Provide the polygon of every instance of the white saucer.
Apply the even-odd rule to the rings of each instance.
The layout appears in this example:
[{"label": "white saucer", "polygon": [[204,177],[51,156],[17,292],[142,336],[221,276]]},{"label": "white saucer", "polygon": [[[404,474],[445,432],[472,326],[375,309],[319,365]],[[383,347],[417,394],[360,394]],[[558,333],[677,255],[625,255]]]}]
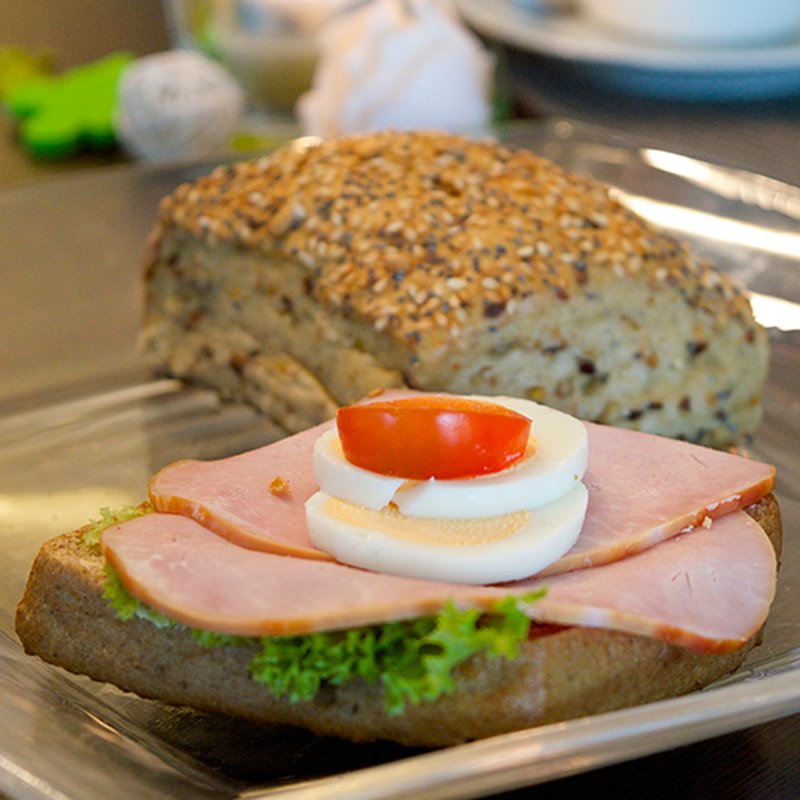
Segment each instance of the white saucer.
[{"label": "white saucer", "polygon": [[525,11],[509,0],[455,0],[467,22],[482,34],[530,52],[566,60],[578,66],[591,66],[586,75],[591,79],[624,91],[689,99],[752,99],[781,96],[800,92],[800,37],[775,46],[714,48],[672,47],[653,45],[619,37],[592,24],[577,14],[538,14]]}]

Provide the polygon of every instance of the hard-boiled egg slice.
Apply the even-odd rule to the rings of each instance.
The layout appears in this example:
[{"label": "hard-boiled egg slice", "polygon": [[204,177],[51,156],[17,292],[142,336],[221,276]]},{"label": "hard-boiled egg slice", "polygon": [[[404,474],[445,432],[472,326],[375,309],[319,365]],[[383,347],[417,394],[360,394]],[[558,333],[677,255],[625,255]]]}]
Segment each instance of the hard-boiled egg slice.
[{"label": "hard-boiled egg slice", "polygon": [[578,483],[558,500],[531,511],[520,511],[484,519],[429,519],[402,515],[393,506],[377,511],[319,492],[306,501],[306,510],[309,535],[316,546],[332,554],[338,561],[370,570],[416,578],[472,584],[486,584],[516,580],[532,575],[555,561],[570,549],[579,535],[587,507],[588,493],[583,484]]},{"label": "hard-boiled egg slice", "polygon": [[331,495],[378,511],[391,502],[395,494],[407,481],[403,478],[380,474],[352,464],[345,457],[336,429],[332,429],[324,434],[316,441],[312,458],[312,469],[317,482],[322,490]]},{"label": "hard-boiled egg slice", "polygon": [[491,401],[503,404],[532,419],[532,435],[528,454],[509,468],[496,473],[465,479],[410,481],[369,471],[349,463],[343,453],[335,430],[321,436],[314,451],[314,474],[322,490],[331,495],[378,511],[392,501],[403,514],[416,517],[479,518],[497,516],[524,509],[538,508],[569,492],[582,478],[588,462],[588,439],[585,427],[580,421],[566,414],[530,401],[494,396]]}]

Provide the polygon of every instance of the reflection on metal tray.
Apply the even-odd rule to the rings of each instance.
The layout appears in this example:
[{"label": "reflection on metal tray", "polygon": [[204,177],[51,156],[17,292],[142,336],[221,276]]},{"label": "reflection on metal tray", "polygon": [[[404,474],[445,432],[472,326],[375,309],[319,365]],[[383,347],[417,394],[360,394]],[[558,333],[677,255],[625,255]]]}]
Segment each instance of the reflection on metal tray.
[{"label": "reflection on metal tray", "polygon": [[[0,314],[0,333],[26,361],[0,365],[0,384],[19,374],[20,393],[0,396],[0,544],[5,555],[0,565],[0,791],[12,797],[96,799],[117,795],[120,784],[130,797],[187,798],[280,796],[324,798],[476,796],[534,783],[688,743],[800,711],[800,612],[791,598],[800,581],[800,464],[800,409],[795,398],[800,371],[800,249],[797,245],[800,193],[794,187],[665,152],[636,146],[608,132],[562,122],[508,129],[503,136],[513,144],[527,146],[575,171],[591,174],[616,186],[621,198],[658,223],[675,230],[765,298],[762,320],[772,327],[773,363],[765,401],[766,421],[751,448],[759,458],[776,463],[787,541],[779,592],[763,643],[739,673],[696,695],[428,753],[385,744],[351,745],[284,728],[253,725],[149,702],[56,669],[23,655],[13,633],[13,612],[31,562],[42,540],[82,524],[102,507],[140,501],[148,475],[164,464],[181,457],[215,458],[274,439],[276,431],[249,409],[219,403],[210,392],[183,389],[177,382],[150,380],[136,357],[139,252],[161,196],[191,171],[124,169],[30,187],[0,197],[8,287],[1,303],[24,308],[22,315]],[[43,214],[59,219],[56,238],[41,236],[41,229],[55,227]],[[97,225],[97,208],[104,209],[103,225]]]}]

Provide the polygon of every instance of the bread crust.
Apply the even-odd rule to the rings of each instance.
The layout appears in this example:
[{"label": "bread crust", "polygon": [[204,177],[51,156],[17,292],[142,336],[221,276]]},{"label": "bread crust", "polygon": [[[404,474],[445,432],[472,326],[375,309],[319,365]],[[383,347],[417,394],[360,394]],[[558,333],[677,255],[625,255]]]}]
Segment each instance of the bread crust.
[{"label": "bread crust", "polygon": [[222,396],[251,403],[291,432],[314,425],[376,388],[409,387],[426,391],[526,397],[586,419],[724,447],[755,431],[761,419],[761,392],[766,375],[768,344],[741,288],[678,241],[627,210],[603,184],[568,173],[532,153],[491,142],[431,132],[384,132],[324,142],[314,147],[287,146],[270,156],[221,168],[165,197],[147,252],[145,273],[146,305],[142,335],[143,349],[156,371],[214,387]]},{"label": "bread crust", "polygon": [[[66,669],[166,703],[214,711],[258,721],[299,726],[317,733],[359,741],[385,739],[413,746],[438,747],[672,697],[697,690],[738,668],[760,639],[760,632],[738,651],[707,656],[644,637],[600,629],[541,627],[522,646],[516,661],[475,655],[457,669],[458,691],[437,701],[408,707],[401,716],[386,713],[381,686],[355,682],[338,687],[326,686],[312,701],[292,702],[274,697],[266,687],[249,679],[247,666],[255,651],[247,646],[203,648],[182,628],[160,629],[144,619],[120,620],[103,597],[104,567],[100,553],[84,544],[82,529],[45,542],[36,558],[16,614],[16,630],[26,652]],[[780,555],[781,521],[776,497],[770,495],[745,510],[762,526]]]}]

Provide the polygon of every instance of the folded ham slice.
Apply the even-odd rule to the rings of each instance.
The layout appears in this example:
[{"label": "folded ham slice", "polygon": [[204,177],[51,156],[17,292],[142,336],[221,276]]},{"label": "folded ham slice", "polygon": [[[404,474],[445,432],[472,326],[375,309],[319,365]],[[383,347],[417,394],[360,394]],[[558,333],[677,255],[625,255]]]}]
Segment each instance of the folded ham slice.
[{"label": "folded ham slice", "polygon": [[538,577],[513,584],[514,592],[543,585],[548,588],[546,598],[531,608],[531,616],[538,621],[588,627],[600,627],[643,635],[702,652],[717,653],[737,649],[758,630],[765,621],[776,590],[777,561],[773,547],[763,530],[745,512],[737,511],[717,520],[708,529],[702,526],[630,557],[602,566],[546,577]]},{"label": "folded ham slice", "polygon": [[[590,501],[585,523],[576,545],[544,573],[551,574],[612,562],[650,547],[702,521],[706,516],[716,518],[757,501],[773,489],[775,472],[773,466],[685,442],[587,423],[589,438],[589,466],[583,482],[589,487]],[[156,510],[187,515],[242,547],[331,561],[331,556],[313,547],[306,530],[304,502],[318,489],[310,471],[314,441],[329,427],[328,423],[259,449],[217,461],[182,461],[164,468],[152,478],[147,489]],[[275,494],[269,487],[276,477],[289,485],[288,494]]]},{"label": "folded ham slice", "polygon": [[156,510],[187,515],[220,535],[243,547],[313,559],[333,560],[332,556],[314,547],[306,531],[304,503],[318,488],[312,473],[312,455],[315,440],[334,423],[328,422],[272,444],[228,458],[212,461],[182,460],[167,466],[152,476],[148,484],[150,500]]},{"label": "folded ham slice", "polygon": [[271,554],[238,547],[186,516],[154,513],[108,528],[101,539],[106,560],[118,571],[127,589],[148,605],[189,626],[239,635],[277,635],[346,628],[422,615],[438,610],[450,598],[460,605],[490,608],[498,599],[545,585],[547,595],[529,606],[529,615],[538,622],[608,628],[647,636],[708,653],[722,652],[739,647],[762,626],[775,592],[776,563],[772,546],[761,528],[744,513],[734,511],[708,528],[702,526],[632,557],[600,567],[499,586],[470,586],[418,580],[359,570],[344,565]]},{"label": "folded ham slice", "polygon": [[774,488],[775,468],[768,464],[685,442],[639,432],[586,423],[589,436],[589,464],[584,480],[590,497],[586,520],[579,539],[570,551],[542,574],[551,574],[612,562],[646,549],[710,518],[717,519],[733,511],[742,509],[766,496]]}]

